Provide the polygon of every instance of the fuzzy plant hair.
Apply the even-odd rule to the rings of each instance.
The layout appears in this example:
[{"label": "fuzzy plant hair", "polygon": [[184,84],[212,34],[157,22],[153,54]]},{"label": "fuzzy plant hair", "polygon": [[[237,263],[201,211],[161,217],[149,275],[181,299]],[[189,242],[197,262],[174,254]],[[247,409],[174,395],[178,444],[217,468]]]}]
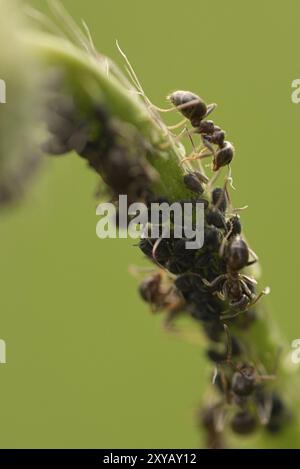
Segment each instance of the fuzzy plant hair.
[{"label": "fuzzy plant hair", "polygon": [[[171,229],[170,238],[144,236],[137,247],[148,260],[153,269],[140,283],[139,292],[143,300],[149,303],[149,309],[162,315],[164,327],[169,331],[190,337],[189,332],[180,330],[180,317],[190,318],[192,330],[202,329],[202,339],[197,339],[211,365],[211,374],[207,384],[208,388],[196,418],[205,438],[200,445],[211,448],[234,447],[253,447],[262,448],[299,446],[299,428],[297,406],[296,375],[289,365],[287,346],[276,331],[272,318],[265,313],[263,295],[267,290],[258,285],[258,259],[248,244],[243,228],[242,216],[232,205],[230,194],[232,182],[230,165],[232,158],[239,158],[230,142],[226,139],[224,130],[208,116],[216,106],[206,104],[197,94],[181,91],[170,95],[168,104],[180,119],[185,118],[186,146],[179,137],[180,129],[169,128],[162,119],[163,114],[147,97],[133,68],[120,48],[122,62],[127,70],[127,75],[112,61],[96,50],[87,26],[78,27],[58,2],[51,2],[53,19],[33,10],[27,12],[31,19],[28,26],[22,31],[22,39],[43,76],[43,117],[38,133],[43,136],[43,143],[35,147],[36,152],[53,157],[72,152],[85,160],[90,168],[97,173],[103,182],[103,193],[107,200],[116,201],[120,194],[126,194],[130,202],[143,201],[150,209],[151,203],[200,202],[205,206],[204,246],[195,250],[187,250],[184,237],[178,240]],[[212,169],[206,174],[202,161],[205,156],[212,161]],[[192,156],[188,150],[190,137],[195,145]],[[197,147],[202,141],[203,149]],[[26,130],[26,118],[23,123]]]}]

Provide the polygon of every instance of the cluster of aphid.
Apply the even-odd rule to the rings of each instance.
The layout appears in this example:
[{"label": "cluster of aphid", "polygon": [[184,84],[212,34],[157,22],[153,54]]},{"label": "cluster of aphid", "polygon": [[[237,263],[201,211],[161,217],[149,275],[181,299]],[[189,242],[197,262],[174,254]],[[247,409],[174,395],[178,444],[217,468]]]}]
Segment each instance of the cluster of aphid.
[{"label": "cluster of aphid", "polygon": [[[265,370],[248,362],[246,352],[235,336],[230,331],[232,324],[236,329],[249,327],[256,317],[254,305],[267,290],[257,295],[256,290],[256,281],[244,273],[244,269],[258,260],[243,238],[240,217],[231,209],[227,186],[210,189],[210,182],[201,171],[189,170],[183,177],[183,182],[191,193],[191,202],[204,202],[205,212],[204,246],[197,250],[186,250],[185,238],[177,239],[173,236],[167,239],[162,237],[157,239],[142,238],[139,245],[141,250],[158,266],[158,270],[144,280],[139,287],[142,298],[150,304],[153,311],[167,311],[167,323],[169,327],[178,314],[188,312],[197,320],[202,322],[206,335],[212,344],[206,354],[215,365],[213,382],[221,394],[221,399],[215,404],[202,410],[200,421],[208,433],[209,446],[217,447],[222,445],[220,434],[229,418],[231,428],[235,433],[248,434],[255,430],[259,421],[270,431],[278,431],[286,419],[287,413],[280,397],[269,389],[265,381],[272,381],[275,377],[266,374]],[[190,121],[196,132],[200,134],[204,145],[212,154],[214,172],[230,163],[233,156],[233,145],[225,140],[225,132],[212,122],[203,119],[214,109],[215,105],[206,106],[202,99],[189,92],[174,92],[169,99]],[[190,160],[204,157],[201,152],[188,158]],[[217,144],[217,150],[212,146]],[[183,203],[188,201],[177,201]]]},{"label": "cluster of aphid", "polygon": [[116,199],[119,194],[127,194],[129,203],[147,198],[151,181],[155,176],[145,157],[148,150],[140,136],[134,129],[111,117],[104,106],[94,106],[85,117],[81,117],[78,113],[74,99],[68,94],[62,92],[62,77],[58,72],[54,73],[48,93],[48,102],[46,120],[47,124],[48,138],[43,146],[43,151],[51,155],[60,155],[74,151],[88,162],[89,166],[97,172],[105,182],[111,193],[112,200]]}]

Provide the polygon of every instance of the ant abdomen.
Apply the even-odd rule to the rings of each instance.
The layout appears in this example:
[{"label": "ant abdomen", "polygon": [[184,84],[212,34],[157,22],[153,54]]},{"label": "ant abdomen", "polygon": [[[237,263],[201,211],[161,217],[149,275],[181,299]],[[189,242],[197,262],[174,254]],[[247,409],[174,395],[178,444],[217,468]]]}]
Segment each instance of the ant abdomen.
[{"label": "ant abdomen", "polygon": [[192,92],[179,90],[172,93],[168,98],[172,103],[183,115],[185,117],[190,120],[193,126],[197,126],[206,115],[207,113],[207,106],[203,100],[198,96]]}]

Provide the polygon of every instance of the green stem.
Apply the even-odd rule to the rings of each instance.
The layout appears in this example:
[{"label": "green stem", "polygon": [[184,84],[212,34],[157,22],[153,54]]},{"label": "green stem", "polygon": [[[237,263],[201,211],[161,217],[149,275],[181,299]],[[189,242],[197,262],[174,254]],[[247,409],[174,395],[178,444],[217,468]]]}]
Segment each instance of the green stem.
[{"label": "green stem", "polygon": [[[143,99],[128,92],[124,88],[112,74],[108,76],[104,69],[96,59],[65,40],[41,33],[27,35],[26,40],[40,61],[45,66],[54,66],[62,69],[65,73],[68,90],[75,98],[82,109],[99,102],[104,103],[111,115],[124,122],[132,124],[149,144],[151,149],[147,160],[159,174],[159,182],[155,190],[161,195],[165,195],[172,201],[180,199],[190,198],[191,194],[185,187],[182,180],[183,171],[178,163],[182,157],[180,147],[162,125],[158,125]],[[260,302],[257,307],[258,319],[248,330],[235,329],[234,325],[230,327],[241,341],[246,350],[249,361],[262,364],[268,374],[275,372],[274,388],[281,389],[289,400],[294,414],[294,420],[285,430],[277,435],[268,436],[263,430],[253,438],[230,436],[228,440],[233,447],[300,447],[299,423],[297,419],[300,409],[297,405],[299,401],[294,400],[293,389],[300,384],[299,377],[291,367],[286,366],[286,358],[289,351],[284,343],[278,367],[275,366],[280,348],[278,338],[274,333],[273,319],[265,314]]]}]

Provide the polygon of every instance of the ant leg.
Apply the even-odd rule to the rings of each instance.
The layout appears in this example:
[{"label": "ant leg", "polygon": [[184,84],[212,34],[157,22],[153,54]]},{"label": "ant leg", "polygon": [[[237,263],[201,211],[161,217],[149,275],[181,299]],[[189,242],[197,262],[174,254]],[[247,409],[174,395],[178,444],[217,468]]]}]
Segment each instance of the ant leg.
[{"label": "ant leg", "polygon": [[210,152],[213,156],[215,159],[215,154],[216,154],[213,144],[207,139],[203,136],[202,135],[202,140],[203,144],[206,149],[210,150]]},{"label": "ant leg", "polygon": [[205,279],[202,279],[202,281],[207,287],[215,289],[217,287],[224,281],[226,281],[227,277],[227,274],[222,274],[217,277],[211,282]]},{"label": "ant leg", "polygon": [[[220,195],[219,196],[217,201],[215,205],[214,203],[214,209],[217,210],[224,200],[227,204],[228,199],[229,201],[228,196],[226,190],[226,189],[225,185]],[[225,184],[226,186],[226,183]]]},{"label": "ant leg", "polygon": [[247,283],[246,284],[253,286],[256,286],[257,285],[257,281],[253,278],[250,277],[246,275],[244,275],[242,276],[243,280]]},{"label": "ant leg", "polygon": [[187,120],[186,118],[184,119],[178,123],[174,125],[168,126],[166,127],[170,130],[174,130],[181,127],[182,125],[186,124]]},{"label": "ant leg", "polygon": [[222,257],[224,256],[225,247],[227,242],[231,235],[233,230],[233,225],[231,222],[231,227],[226,235],[223,239],[221,245],[219,249],[219,256]]},{"label": "ant leg", "polygon": [[221,382],[223,390],[226,400],[227,404],[230,404],[231,400],[229,384],[226,378],[226,376],[222,367],[223,366],[217,366],[216,369],[217,373],[216,371],[215,381],[219,373],[221,381]]},{"label": "ant leg", "polygon": [[[183,138],[185,133],[186,133],[186,129],[184,128],[179,134],[175,136],[174,141],[177,143],[179,143],[182,138]],[[159,148],[163,150],[170,147],[171,145],[170,140],[169,140],[164,143],[159,144]],[[168,129],[167,126],[166,129]],[[166,135],[167,137],[167,134]]]},{"label": "ant leg", "polygon": [[254,259],[254,260],[248,262],[246,265],[248,267],[254,264],[258,261],[258,259]]},{"label": "ant leg", "polygon": [[241,279],[240,278],[240,282],[242,289],[243,293],[250,299],[252,298],[253,294],[252,292],[245,281]]},{"label": "ant leg", "polygon": [[186,157],[181,160],[180,165],[181,165],[187,161],[194,161],[198,160],[211,156],[211,153],[207,154],[200,154],[201,152],[197,154],[192,153],[191,156]]},{"label": "ant leg", "polygon": [[233,185],[233,180],[231,174],[231,167],[232,166],[228,165],[228,173],[225,180],[223,189],[226,195],[228,202],[229,207],[229,211],[233,210],[232,209],[232,203],[230,195],[228,188],[228,184],[229,184],[231,188],[235,190],[234,186]]},{"label": "ant leg", "polygon": [[[188,134],[188,135],[191,141],[194,151],[191,155],[185,158],[181,161],[181,164],[186,161],[189,161],[200,160],[207,157],[214,155],[214,149],[208,141],[206,145],[206,140],[202,139],[204,146],[199,150],[196,149],[194,143],[191,138],[191,131],[187,128],[183,130]],[[203,168],[201,167],[201,168],[203,172]]]},{"label": "ant leg", "polygon": [[[187,127],[186,126],[186,131],[187,133],[193,149],[193,152],[196,154],[200,153],[197,150],[193,140],[192,137],[191,133]],[[199,166],[199,168],[201,172],[204,176],[206,179],[206,175],[203,166],[201,162],[201,158],[199,158],[197,159]]]},{"label": "ant leg", "polygon": [[276,375],[272,374],[274,375],[270,374],[265,374],[267,375],[259,375],[259,379],[263,381],[271,381],[276,379]]},{"label": "ant leg", "polygon": [[168,109],[162,108],[161,108],[151,103],[151,105],[149,107],[154,109],[159,112],[164,113],[171,112],[177,109],[176,107],[166,108]]},{"label": "ant leg", "polygon": [[230,308],[231,308],[240,312],[245,312],[249,307],[249,303],[252,297],[252,293],[250,297],[250,298],[244,293],[242,293],[240,299],[236,301],[230,301],[229,304]]},{"label": "ant leg", "polygon": [[219,256],[222,258],[224,255],[225,247],[229,237],[230,237],[231,231],[229,231],[226,235],[222,241],[221,245],[219,249]]},{"label": "ant leg", "polygon": [[221,314],[220,319],[223,321],[234,318],[243,312],[239,311],[231,314],[225,314],[230,311],[232,310],[227,310],[222,313],[224,314]]},{"label": "ant leg", "polygon": [[245,210],[250,206],[246,205],[242,207],[232,208],[232,209],[231,213],[234,214],[235,214],[241,211]]},{"label": "ant leg", "polygon": [[181,104],[177,106],[173,106],[170,108],[164,109],[166,108],[161,108],[151,103],[150,107],[151,107],[158,111],[159,112],[165,113],[174,111],[175,110],[181,111],[180,110],[188,108],[195,105],[199,103],[199,99],[195,99],[185,103]]}]

